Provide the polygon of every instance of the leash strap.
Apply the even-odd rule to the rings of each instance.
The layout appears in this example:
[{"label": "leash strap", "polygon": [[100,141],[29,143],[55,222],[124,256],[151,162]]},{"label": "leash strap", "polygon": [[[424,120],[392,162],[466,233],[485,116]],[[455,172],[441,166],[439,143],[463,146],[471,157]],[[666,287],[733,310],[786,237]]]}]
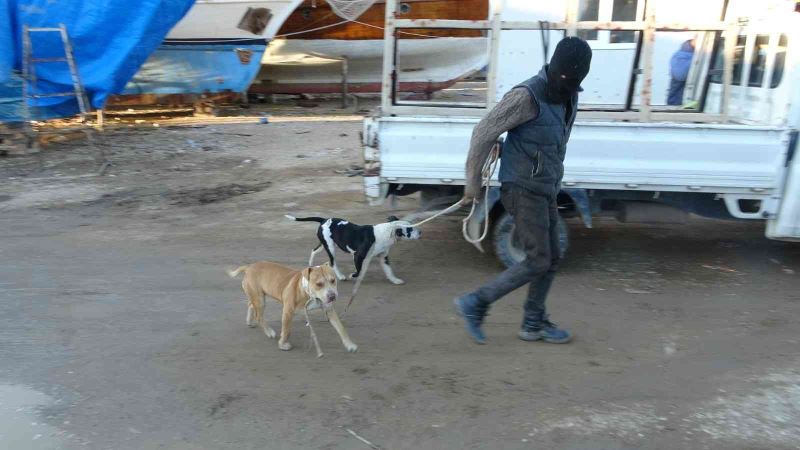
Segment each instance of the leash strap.
[{"label": "leash strap", "polygon": [[[495,144],[489,154],[481,170],[482,178],[482,185],[484,188],[484,201],[485,215],[484,230],[479,238],[473,239],[469,234],[467,228],[469,221],[474,215],[478,206],[477,200],[473,201],[469,215],[462,221],[462,233],[466,241],[475,244],[482,242],[488,234],[489,228],[489,214],[488,207],[489,185],[498,165],[500,148],[499,144]],[[413,227],[418,227],[439,217],[457,210],[463,206],[464,200],[462,199],[452,205],[436,213],[430,217],[421,221],[411,225]]]},{"label": "leash strap", "polygon": [[462,235],[467,242],[477,245],[487,237],[489,230],[489,206],[488,202],[489,192],[489,187],[493,176],[497,168],[499,160],[499,144],[495,144],[483,166],[482,173],[483,178],[482,183],[484,187],[484,230],[480,237],[474,239],[469,235],[467,227],[470,220],[476,212],[478,205],[474,201],[469,215],[462,221]]},{"label": "leash strap", "polygon": [[[493,146],[481,170],[482,178],[482,185],[485,189],[484,200],[485,215],[484,228],[482,235],[478,238],[474,239],[469,235],[467,227],[469,221],[475,213],[478,206],[477,201],[473,201],[470,213],[462,222],[462,232],[464,239],[473,244],[478,244],[487,237],[489,229],[489,212],[488,207],[489,185],[498,165],[500,153],[500,146],[499,143]],[[354,300],[372,257],[368,256],[362,264],[362,270],[355,282],[351,296],[344,310],[343,314],[347,312]],[[452,205],[436,213],[428,218],[411,225],[411,227],[418,227],[439,217],[457,210],[464,205],[464,200],[462,199]],[[312,329],[312,339],[316,342],[316,338]],[[318,356],[322,355],[317,343]]]},{"label": "leash strap", "polygon": [[318,359],[324,355],[322,351],[310,320],[308,313],[308,308],[310,303],[314,302],[314,299],[310,298],[306,303],[304,309],[306,324],[309,327],[311,338],[317,352]]}]

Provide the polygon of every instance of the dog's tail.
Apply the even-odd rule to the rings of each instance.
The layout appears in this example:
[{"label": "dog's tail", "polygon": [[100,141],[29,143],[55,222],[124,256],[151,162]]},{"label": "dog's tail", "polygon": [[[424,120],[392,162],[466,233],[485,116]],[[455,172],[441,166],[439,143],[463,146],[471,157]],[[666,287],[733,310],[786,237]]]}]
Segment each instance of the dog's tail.
[{"label": "dog's tail", "polygon": [[291,220],[295,221],[308,222],[312,222],[325,223],[328,219],[320,217],[304,217],[298,218],[294,216],[288,214],[284,216]]},{"label": "dog's tail", "polygon": [[236,278],[240,273],[246,270],[249,266],[250,265],[245,265],[239,267],[234,270],[229,270],[227,271],[228,275],[232,278]]}]

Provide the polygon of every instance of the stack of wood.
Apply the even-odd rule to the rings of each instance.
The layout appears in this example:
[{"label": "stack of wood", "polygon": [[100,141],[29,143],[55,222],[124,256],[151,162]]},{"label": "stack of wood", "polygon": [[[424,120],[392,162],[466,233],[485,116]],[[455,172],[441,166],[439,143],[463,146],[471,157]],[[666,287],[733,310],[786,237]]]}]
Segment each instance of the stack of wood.
[{"label": "stack of wood", "polygon": [[22,123],[0,123],[0,156],[9,156],[24,155],[38,152],[38,142],[27,134],[25,129]]}]

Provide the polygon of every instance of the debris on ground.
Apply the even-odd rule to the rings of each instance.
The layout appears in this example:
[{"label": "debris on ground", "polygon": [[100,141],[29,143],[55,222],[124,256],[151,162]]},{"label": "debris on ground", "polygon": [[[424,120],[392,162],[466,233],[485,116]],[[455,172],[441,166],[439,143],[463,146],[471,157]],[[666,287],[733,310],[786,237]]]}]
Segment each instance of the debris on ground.
[{"label": "debris on ground", "polygon": [[632,294],[652,294],[653,292],[651,291],[639,289],[630,288],[626,288],[623,290],[627,293]]},{"label": "debris on ground", "polygon": [[166,195],[172,205],[183,206],[202,205],[226,200],[238,196],[258,192],[270,186],[271,182],[264,182],[262,183],[248,185],[240,184],[230,184],[209,188],[203,188],[184,190],[173,192]]},{"label": "debris on ground", "polygon": [[740,273],[736,270],[728,267],[716,265],[709,265],[705,264],[701,266],[707,269],[720,271],[730,273]]},{"label": "debris on ground", "polygon": [[340,174],[344,174],[349,177],[360,176],[364,174],[364,168],[358,165],[352,164],[349,168],[344,169],[340,169],[334,170],[335,173]]}]

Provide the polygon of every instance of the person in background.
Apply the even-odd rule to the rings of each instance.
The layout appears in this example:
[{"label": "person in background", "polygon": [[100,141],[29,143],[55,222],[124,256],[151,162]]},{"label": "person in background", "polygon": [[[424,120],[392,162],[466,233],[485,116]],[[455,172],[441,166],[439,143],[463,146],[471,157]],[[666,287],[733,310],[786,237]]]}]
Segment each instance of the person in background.
[{"label": "person in background", "polygon": [[694,54],[695,39],[691,39],[686,41],[681,45],[680,49],[673,54],[670,61],[670,84],[668,92],[667,101],[667,105],[678,106],[682,105],[684,90]]}]

